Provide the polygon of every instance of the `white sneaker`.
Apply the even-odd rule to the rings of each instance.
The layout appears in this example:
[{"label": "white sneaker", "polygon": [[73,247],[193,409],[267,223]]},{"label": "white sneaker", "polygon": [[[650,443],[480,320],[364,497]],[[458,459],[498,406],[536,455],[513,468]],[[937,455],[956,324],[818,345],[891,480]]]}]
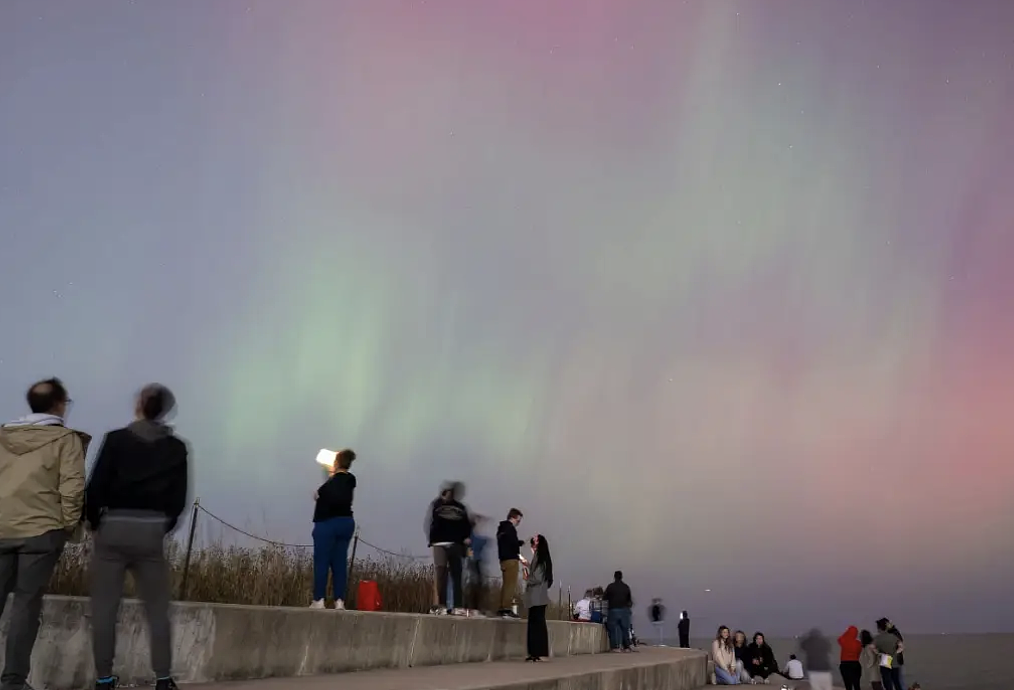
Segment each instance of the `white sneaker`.
[{"label": "white sneaker", "polygon": [[450,615],[457,616],[467,616],[469,612],[465,609],[461,608],[453,608]]},{"label": "white sneaker", "polygon": [[320,600],[315,600],[310,604],[309,609],[325,609],[325,603],[323,599]]},{"label": "white sneaker", "polygon": [[345,605],[343,600],[339,599],[337,599],[335,603],[335,610],[339,610],[344,611],[345,609]]}]

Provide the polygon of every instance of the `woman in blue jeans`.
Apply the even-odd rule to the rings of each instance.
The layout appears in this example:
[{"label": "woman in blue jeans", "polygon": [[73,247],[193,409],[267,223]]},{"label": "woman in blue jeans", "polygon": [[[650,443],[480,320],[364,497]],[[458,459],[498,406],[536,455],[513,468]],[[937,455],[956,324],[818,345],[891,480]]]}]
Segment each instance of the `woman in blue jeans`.
[{"label": "woman in blue jeans", "polygon": [[347,571],[348,551],[355,529],[352,507],[357,478],[349,472],[352,463],[356,458],[355,452],[349,448],[336,453],[330,477],[315,493],[314,525],[312,533],[314,566],[313,589],[313,601],[310,608],[324,609],[329,570],[331,574],[336,610],[343,610],[347,584]]}]

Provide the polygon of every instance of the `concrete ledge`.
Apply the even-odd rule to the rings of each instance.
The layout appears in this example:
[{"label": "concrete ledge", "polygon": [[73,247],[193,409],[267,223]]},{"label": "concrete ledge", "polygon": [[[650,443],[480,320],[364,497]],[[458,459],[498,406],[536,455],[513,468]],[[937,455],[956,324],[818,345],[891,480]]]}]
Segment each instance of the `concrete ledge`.
[{"label": "concrete ledge", "polygon": [[[525,657],[526,623],[517,621],[406,614],[255,607],[180,602],[172,605],[174,672],[180,682],[204,682],[313,675],[365,670],[504,660]],[[73,690],[87,686],[94,678],[91,644],[89,599],[53,596],[46,598],[38,641],[33,654],[31,684],[53,690]],[[124,684],[151,682],[147,625],[141,603],[126,599],[121,607],[118,628],[116,672]],[[549,621],[552,656],[602,653],[608,646],[603,625]],[[6,639],[6,614],[0,624],[0,638]]]},{"label": "concrete ledge", "polygon": [[528,664],[517,661],[463,664],[412,669],[379,670],[335,676],[321,676],[296,679],[274,679],[202,686],[203,690],[331,690],[339,685],[344,690],[499,690],[693,690],[704,685],[706,677],[706,654],[700,651],[651,648],[636,654],[605,654],[557,658],[542,664]]}]

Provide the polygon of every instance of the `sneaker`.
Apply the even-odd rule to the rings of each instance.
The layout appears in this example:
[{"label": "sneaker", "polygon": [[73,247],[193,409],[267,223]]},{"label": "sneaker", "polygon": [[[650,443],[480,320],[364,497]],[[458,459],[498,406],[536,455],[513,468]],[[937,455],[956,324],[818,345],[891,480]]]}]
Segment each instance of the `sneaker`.
[{"label": "sneaker", "polygon": [[[118,677],[113,676],[105,680],[97,680],[95,683],[95,690],[115,690],[118,686]],[[24,689],[28,690],[27,684]]]},{"label": "sneaker", "polygon": [[335,602],[335,610],[339,610],[343,611],[346,610],[345,607],[344,601],[341,599],[337,599]]},{"label": "sneaker", "polygon": [[172,678],[164,678],[156,680],[155,690],[179,690],[177,685]]},{"label": "sneaker", "polygon": [[432,615],[439,615],[440,611],[441,610],[439,606],[431,606],[428,612]]},{"label": "sneaker", "polygon": [[461,608],[455,608],[450,611],[450,615],[457,616],[461,616],[463,617],[468,615],[468,610]]},{"label": "sneaker", "polygon": [[319,600],[315,600],[310,604],[309,609],[325,609],[325,603],[323,599]]},{"label": "sneaker", "polygon": [[502,618],[507,619],[515,620],[520,619],[520,615],[510,610],[507,610],[501,614]]}]

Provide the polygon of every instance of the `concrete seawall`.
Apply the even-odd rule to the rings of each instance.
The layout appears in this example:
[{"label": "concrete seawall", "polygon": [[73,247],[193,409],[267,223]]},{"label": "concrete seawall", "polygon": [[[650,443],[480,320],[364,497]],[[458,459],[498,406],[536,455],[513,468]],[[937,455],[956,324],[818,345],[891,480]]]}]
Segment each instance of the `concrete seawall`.
[{"label": "concrete seawall", "polygon": [[[172,604],[174,672],[180,682],[203,682],[314,675],[352,671],[515,659],[525,656],[526,625],[520,621],[405,614],[221,605],[183,602]],[[33,657],[32,684],[54,690],[72,690],[87,686],[94,677],[91,647],[89,599],[55,596],[46,598],[38,640]],[[121,608],[118,629],[116,672],[124,684],[151,681],[147,627],[141,603],[125,599]],[[608,642],[602,625],[549,621],[551,654],[558,657],[606,651]],[[0,624],[0,638],[6,639],[6,614]]]}]

